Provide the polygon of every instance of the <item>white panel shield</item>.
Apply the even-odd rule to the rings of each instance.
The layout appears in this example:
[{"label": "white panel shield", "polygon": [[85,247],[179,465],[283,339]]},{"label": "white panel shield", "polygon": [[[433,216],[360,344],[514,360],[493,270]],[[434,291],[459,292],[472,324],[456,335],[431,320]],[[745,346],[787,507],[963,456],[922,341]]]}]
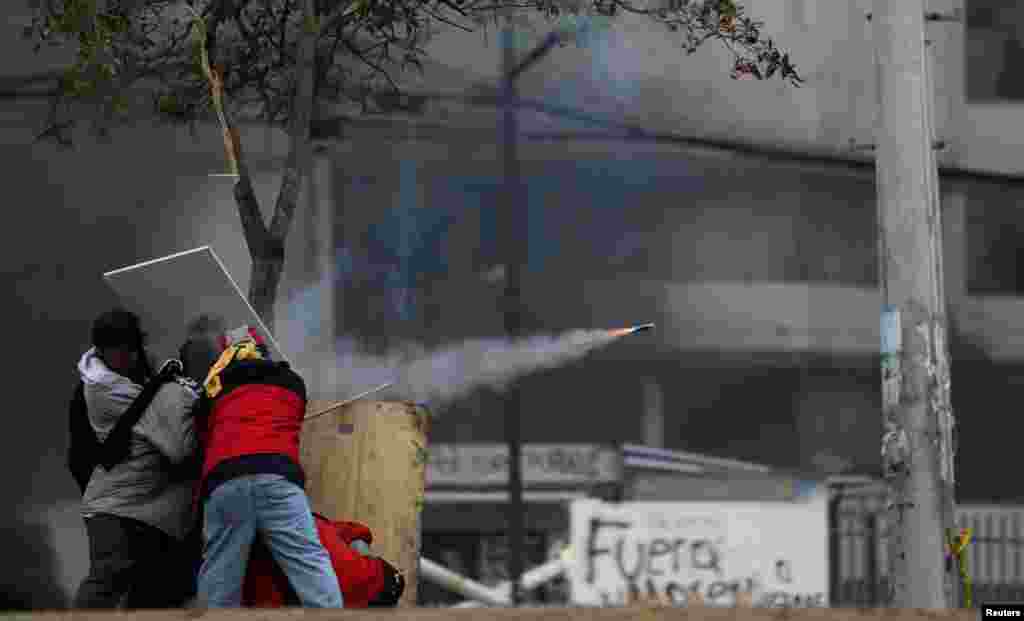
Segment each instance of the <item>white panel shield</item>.
[{"label": "white panel shield", "polygon": [[178,349],[184,341],[186,327],[190,321],[204,314],[219,316],[232,328],[245,324],[256,328],[266,342],[271,354],[275,359],[287,361],[282,351],[211,247],[204,246],[198,248],[107,272],[102,276],[116,294],[125,308],[138,314],[149,337],[149,347],[159,360],[176,357]]}]

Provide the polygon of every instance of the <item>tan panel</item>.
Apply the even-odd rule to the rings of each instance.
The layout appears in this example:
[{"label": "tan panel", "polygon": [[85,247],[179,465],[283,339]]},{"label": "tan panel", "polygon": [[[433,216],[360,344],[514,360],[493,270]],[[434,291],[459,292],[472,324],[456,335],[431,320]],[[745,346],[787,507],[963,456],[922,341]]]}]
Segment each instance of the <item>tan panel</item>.
[{"label": "tan panel", "polygon": [[[357,521],[368,525],[374,534],[373,552],[392,563],[404,573],[407,583],[401,606],[414,606],[416,601],[418,560],[420,555],[420,518],[424,500],[429,420],[426,410],[411,403],[370,401],[363,400],[346,405],[331,413],[306,421],[303,431],[300,457],[307,476],[307,491],[315,510],[332,519]],[[326,403],[311,403],[308,411],[317,413]]]}]

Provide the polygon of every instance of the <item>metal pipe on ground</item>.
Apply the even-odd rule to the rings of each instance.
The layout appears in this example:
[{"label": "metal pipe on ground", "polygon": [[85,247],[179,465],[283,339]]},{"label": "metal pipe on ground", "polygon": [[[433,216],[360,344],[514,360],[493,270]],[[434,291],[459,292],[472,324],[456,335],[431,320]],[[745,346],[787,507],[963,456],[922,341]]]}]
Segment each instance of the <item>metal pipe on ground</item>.
[{"label": "metal pipe on ground", "polygon": [[509,604],[508,598],[500,596],[492,589],[478,582],[460,575],[426,558],[421,558],[419,568],[420,576],[452,592],[484,603],[493,606],[505,606]]},{"label": "metal pipe on ground", "polygon": [[[520,585],[521,591],[525,593],[533,590],[565,573],[569,569],[566,561],[558,557],[524,573]],[[511,583],[507,581],[496,586],[492,591],[507,603],[510,599],[511,589]],[[472,600],[458,604],[453,608],[469,608],[483,606],[481,602]]]}]

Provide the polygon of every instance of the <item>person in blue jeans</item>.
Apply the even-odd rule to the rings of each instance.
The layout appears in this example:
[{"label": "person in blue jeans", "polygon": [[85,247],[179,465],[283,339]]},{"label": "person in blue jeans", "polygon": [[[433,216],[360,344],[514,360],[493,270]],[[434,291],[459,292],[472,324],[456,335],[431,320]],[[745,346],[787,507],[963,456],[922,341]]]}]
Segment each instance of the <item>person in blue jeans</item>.
[{"label": "person in blue jeans", "polygon": [[203,374],[203,404],[196,422],[204,460],[196,495],[203,514],[204,555],[198,578],[198,604],[213,608],[241,607],[243,584],[253,541],[259,536],[288,578],[303,607],[343,608],[343,599],[333,565],[318,536],[310,504],[304,490],[305,477],[299,462],[299,436],[308,398],[303,380],[286,363],[272,361],[258,334],[248,326],[226,333],[219,318],[202,317],[189,326],[189,338],[180,352],[187,372],[194,377]]}]

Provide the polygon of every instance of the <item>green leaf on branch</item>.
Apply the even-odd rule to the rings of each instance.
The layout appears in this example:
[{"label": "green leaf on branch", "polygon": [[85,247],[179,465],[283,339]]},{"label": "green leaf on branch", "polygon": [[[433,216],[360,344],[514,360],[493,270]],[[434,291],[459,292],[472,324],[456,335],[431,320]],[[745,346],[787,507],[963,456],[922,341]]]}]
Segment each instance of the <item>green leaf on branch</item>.
[{"label": "green leaf on branch", "polygon": [[112,101],[112,107],[115,113],[122,114],[127,114],[129,106],[127,98],[122,95],[116,95]]},{"label": "green leaf on branch", "polygon": [[315,15],[306,15],[304,20],[304,24],[305,32],[309,34],[316,34],[319,32],[320,24],[320,20],[319,16],[314,14]]},{"label": "green leaf on branch", "polygon": [[718,0],[717,11],[720,16],[733,17],[737,17],[739,9],[732,0]]},{"label": "green leaf on branch", "polygon": [[158,111],[164,114],[173,114],[178,108],[177,101],[173,95],[161,95],[158,99]]}]

